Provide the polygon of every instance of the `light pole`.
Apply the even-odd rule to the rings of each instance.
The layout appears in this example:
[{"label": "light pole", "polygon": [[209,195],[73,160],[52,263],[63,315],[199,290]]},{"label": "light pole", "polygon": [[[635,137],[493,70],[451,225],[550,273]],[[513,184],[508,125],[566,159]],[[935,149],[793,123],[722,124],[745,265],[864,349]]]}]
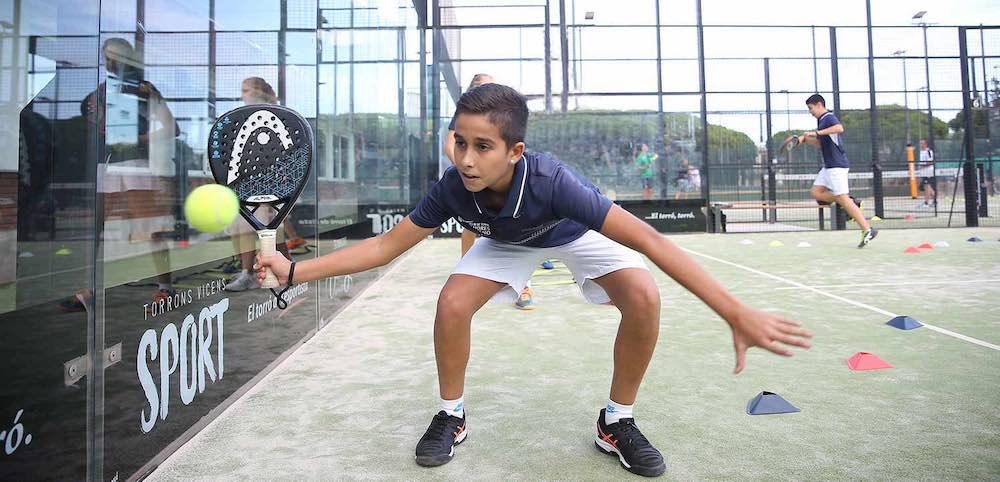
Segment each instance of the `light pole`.
[{"label": "light pole", "polygon": [[916,21],[922,28],[924,48],[925,74],[925,84],[927,91],[928,123],[928,132],[927,141],[930,148],[934,149],[933,128],[933,118],[931,100],[931,95],[929,69],[929,60],[927,34],[928,23],[922,19],[927,14],[927,10],[917,12],[912,16],[912,20]]},{"label": "light pole", "polygon": [[903,82],[904,104],[904,108],[906,135],[907,146],[911,144],[911,139],[910,124],[908,108],[907,79],[906,57],[905,59],[906,50],[897,50],[891,55],[898,57],[900,57],[903,63]]},{"label": "light pole", "polygon": [[[921,112],[920,103],[920,96],[919,94],[925,90],[927,90],[927,86],[921,86],[918,90],[918,94],[916,98],[916,109],[915,109],[918,113]],[[917,123],[917,127],[918,133],[921,132],[921,129],[919,117],[918,116]]]},{"label": "light pole", "polygon": [[790,125],[790,106],[789,91],[786,89],[778,91],[781,93],[784,93],[786,98],[786,131],[791,132]]}]

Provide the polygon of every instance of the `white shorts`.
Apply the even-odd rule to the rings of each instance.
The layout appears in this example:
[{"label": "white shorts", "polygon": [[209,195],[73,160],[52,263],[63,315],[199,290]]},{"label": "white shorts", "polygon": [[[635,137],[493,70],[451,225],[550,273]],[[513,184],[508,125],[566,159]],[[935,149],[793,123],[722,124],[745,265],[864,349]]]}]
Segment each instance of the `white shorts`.
[{"label": "white shorts", "polygon": [[849,193],[849,189],[848,176],[849,168],[824,168],[819,171],[813,185],[823,186],[830,190],[835,195],[843,195]]},{"label": "white shorts", "polygon": [[486,238],[479,238],[454,269],[452,274],[465,274],[506,284],[493,298],[493,302],[514,303],[537,267],[545,259],[558,258],[569,268],[577,285],[588,302],[596,304],[608,303],[610,299],[605,291],[593,279],[627,268],[639,268],[648,270],[642,258],[638,253],[611,240],[597,232],[590,230],[576,240],[561,246],[546,248],[527,247],[509,244]]}]

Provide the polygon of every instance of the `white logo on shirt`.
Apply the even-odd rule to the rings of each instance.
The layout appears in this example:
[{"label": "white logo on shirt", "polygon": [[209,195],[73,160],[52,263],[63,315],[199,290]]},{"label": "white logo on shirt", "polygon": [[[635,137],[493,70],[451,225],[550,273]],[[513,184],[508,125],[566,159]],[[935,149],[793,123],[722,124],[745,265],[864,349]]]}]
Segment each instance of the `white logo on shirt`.
[{"label": "white logo on shirt", "polygon": [[491,236],[491,228],[489,223],[476,222],[470,221],[460,217],[457,218],[461,222],[469,225],[471,229],[472,229],[482,236]]}]

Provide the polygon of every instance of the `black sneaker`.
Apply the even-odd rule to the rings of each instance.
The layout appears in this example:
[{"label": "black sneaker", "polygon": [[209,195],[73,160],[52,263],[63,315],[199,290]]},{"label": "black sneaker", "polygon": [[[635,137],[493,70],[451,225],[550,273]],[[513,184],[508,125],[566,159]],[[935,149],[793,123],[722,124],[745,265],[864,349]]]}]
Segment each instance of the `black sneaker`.
[{"label": "black sneaker", "polygon": [[615,423],[605,425],[605,409],[601,409],[598,420],[595,444],[598,450],[609,455],[617,455],[622,466],[627,470],[635,474],[650,477],[654,477],[664,474],[666,467],[664,460],[660,452],[645,438],[636,425],[633,418],[624,418]]},{"label": "black sneaker", "polygon": [[455,452],[454,447],[463,442],[467,436],[465,417],[460,418],[449,415],[443,410],[437,413],[417,445],[415,459],[418,465],[429,467],[442,465],[450,461],[453,457]]},{"label": "black sneaker", "polygon": [[874,227],[870,227],[867,231],[862,231],[862,237],[860,242],[857,248],[864,248],[872,240],[877,236],[878,232]]}]

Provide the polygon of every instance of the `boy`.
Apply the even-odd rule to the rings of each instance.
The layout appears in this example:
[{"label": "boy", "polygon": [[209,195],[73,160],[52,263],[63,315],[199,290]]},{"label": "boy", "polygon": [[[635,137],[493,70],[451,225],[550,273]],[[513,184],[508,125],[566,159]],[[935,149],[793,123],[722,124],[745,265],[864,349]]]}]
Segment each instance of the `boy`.
[{"label": "boy", "polygon": [[[514,303],[515,307],[522,310],[534,310],[533,291],[529,280],[528,284],[524,288],[517,299]],[[455,160],[454,154],[456,142],[455,135],[455,117],[453,117],[448,128],[448,133],[444,145],[444,152],[453,164]],[[473,231],[463,229],[461,236],[461,255],[464,256],[470,250],[476,239],[476,235]],[[494,83],[495,79],[489,74],[483,73],[475,74],[466,92],[484,84]]]},{"label": "boy", "polygon": [[637,392],[654,349],[660,324],[660,295],[654,280],[635,249],[647,255],[663,270],[710,306],[731,325],[736,356],[735,373],[743,370],[746,348],[757,345],[780,355],[792,356],[786,344],[809,348],[811,334],[796,322],[755,310],[736,299],[681,250],[649,226],[602,196],[593,185],[577,179],[565,166],[548,155],[525,151],[524,135],[529,114],[524,97],[510,87],[488,83],[464,94],[457,105],[455,163],[419,202],[413,212],[390,231],[316,259],[300,262],[297,268],[282,257],[258,258],[258,266],[269,266],[282,283],[299,282],[361,271],[386,264],[431,234],[439,224],[452,217],[481,237],[456,267],[438,297],[434,336],[441,408],[416,446],[416,462],[426,467],[448,463],[468,433],[463,401],[465,373],[470,351],[470,326],[473,315],[490,299],[517,296],[541,258],[557,256],[570,268],[580,289],[591,304],[612,301],[622,316],[614,348],[614,368],[610,398],[597,419],[595,443],[602,452],[616,455],[627,471],[653,477],[665,472],[664,458],[638,430],[631,413]]},{"label": "boy", "polygon": [[834,114],[826,109],[824,98],[818,94],[813,94],[806,101],[809,112],[817,119],[817,130],[808,132],[800,136],[797,140],[820,146],[825,165],[818,174],[809,194],[821,204],[838,203],[862,229],[862,236],[857,248],[864,248],[879,232],[870,225],[853,198],[849,196],[848,180],[849,162],[843,149],[841,135],[845,129]]}]

